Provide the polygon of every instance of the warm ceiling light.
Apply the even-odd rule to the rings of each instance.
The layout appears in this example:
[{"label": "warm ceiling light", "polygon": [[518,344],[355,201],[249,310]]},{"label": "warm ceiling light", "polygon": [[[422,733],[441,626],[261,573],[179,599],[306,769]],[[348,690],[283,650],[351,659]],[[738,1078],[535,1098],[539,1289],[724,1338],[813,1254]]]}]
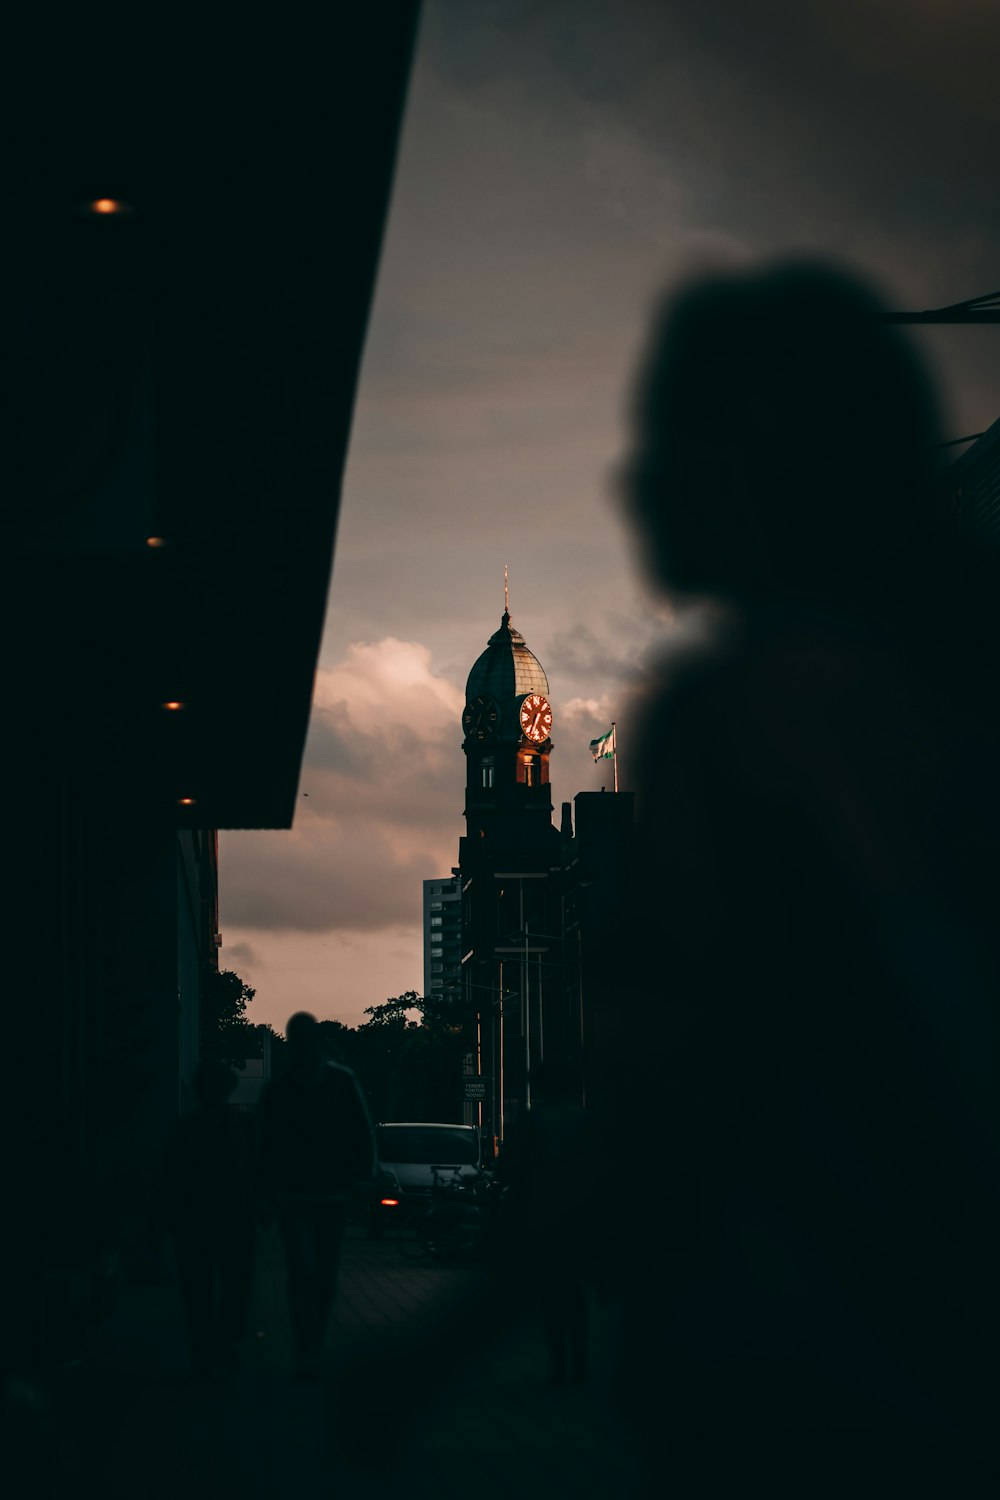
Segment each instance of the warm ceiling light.
[{"label": "warm ceiling light", "polygon": [[93,201],[90,205],[91,211],[98,214],[107,215],[120,213],[124,211],[124,206],[121,201],[110,198],[102,198]]},{"label": "warm ceiling light", "polygon": [[176,700],[164,702],[161,706],[165,711],[174,712],[180,711],[184,709],[186,705],[182,701]]},{"label": "warm ceiling light", "polygon": [[159,536],[151,536],[146,538],[146,545],[151,548],[161,548],[166,546],[166,539]]},{"label": "warm ceiling light", "polygon": [[189,797],[182,797],[177,799],[180,806],[187,807],[196,805],[196,799]]}]

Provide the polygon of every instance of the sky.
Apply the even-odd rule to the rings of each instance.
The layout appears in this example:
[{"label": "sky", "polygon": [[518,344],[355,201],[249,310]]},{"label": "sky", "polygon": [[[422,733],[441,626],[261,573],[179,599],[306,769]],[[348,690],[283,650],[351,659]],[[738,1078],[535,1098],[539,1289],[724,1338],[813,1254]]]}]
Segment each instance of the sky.
[{"label": "sky", "polygon": [[[700,268],[758,262],[782,253],[824,254],[863,272],[896,308],[936,307],[1000,288],[1000,198],[994,190],[1000,133],[1000,9],[984,0],[620,0],[425,0],[345,476],[335,560],[295,823],[291,831],[229,831],[220,836],[221,961],[257,988],[250,1018],[281,1028],[297,1008],[357,1026],[367,1007],[422,984],[421,881],[451,872],[463,827],[465,770],[460,719],[467,673],[501,619],[504,564],[509,565],[511,617],[548,673],[554,715],[551,769],[554,806],[610,781],[607,763],[594,764],[587,744],[619,721],[623,785],[627,785],[629,705],[646,661],[687,624],[684,612],[648,591],[636,546],[616,503],[613,474],[627,447],[627,399],[652,308],[665,290]],[[948,430],[959,438],[1000,417],[1000,329],[987,327],[916,334],[937,374]]]}]

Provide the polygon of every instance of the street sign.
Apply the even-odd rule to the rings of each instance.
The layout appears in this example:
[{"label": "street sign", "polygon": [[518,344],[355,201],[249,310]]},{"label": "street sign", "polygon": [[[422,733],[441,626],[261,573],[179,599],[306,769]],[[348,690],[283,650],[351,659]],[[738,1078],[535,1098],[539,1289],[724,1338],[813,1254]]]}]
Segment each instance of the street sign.
[{"label": "street sign", "polygon": [[463,1078],[465,1102],[486,1100],[486,1081],[483,1075],[468,1075]]}]

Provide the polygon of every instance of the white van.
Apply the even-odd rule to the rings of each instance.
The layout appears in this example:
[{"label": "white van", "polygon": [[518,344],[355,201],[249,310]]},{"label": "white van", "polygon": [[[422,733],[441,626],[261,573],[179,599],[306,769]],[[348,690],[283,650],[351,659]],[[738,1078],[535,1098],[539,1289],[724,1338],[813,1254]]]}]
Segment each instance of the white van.
[{"label": "white van", "polygon": [[368,1235],[380,1239],[388,1224],[398,1220],[413,1207],[427,1199],[434,1184],[433,1167],[456,1169],[455,1180],[473,1182],[480,1176],[482,1147],[477,1126],[449,1123],[407,1122],[389,1122],[377,1125],[376,1136],[378,1164],[377,1191],[369,1214]]}]

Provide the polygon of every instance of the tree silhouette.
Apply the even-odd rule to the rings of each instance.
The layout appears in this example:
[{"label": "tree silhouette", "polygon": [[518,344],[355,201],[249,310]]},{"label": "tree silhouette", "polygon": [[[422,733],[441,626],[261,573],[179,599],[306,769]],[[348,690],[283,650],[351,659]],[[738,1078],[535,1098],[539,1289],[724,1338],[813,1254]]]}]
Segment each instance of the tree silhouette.
[{"label": "tree silhouette", "polygon": [[251,1024],[246,1015],[247,1007],[255,995],[255,990],[234,971],[207,969],[203,971],[200,995],[200,1053],[203,1058],[217,1058],[231,1065],[241,1065],[247,1058],[260,1056],[262,1044],[257,1027]]},{"label": "tree silhouette", "polygon": [[356,1030],[353,1066],[366,1093],[372,1114],[378,1120],[404,1119],[434,1121],[461,1120],[461,1080],[464,1045],[461,1011],[454,1002],[419,995],[412,989],[365,1010],[371,1019]]}]

